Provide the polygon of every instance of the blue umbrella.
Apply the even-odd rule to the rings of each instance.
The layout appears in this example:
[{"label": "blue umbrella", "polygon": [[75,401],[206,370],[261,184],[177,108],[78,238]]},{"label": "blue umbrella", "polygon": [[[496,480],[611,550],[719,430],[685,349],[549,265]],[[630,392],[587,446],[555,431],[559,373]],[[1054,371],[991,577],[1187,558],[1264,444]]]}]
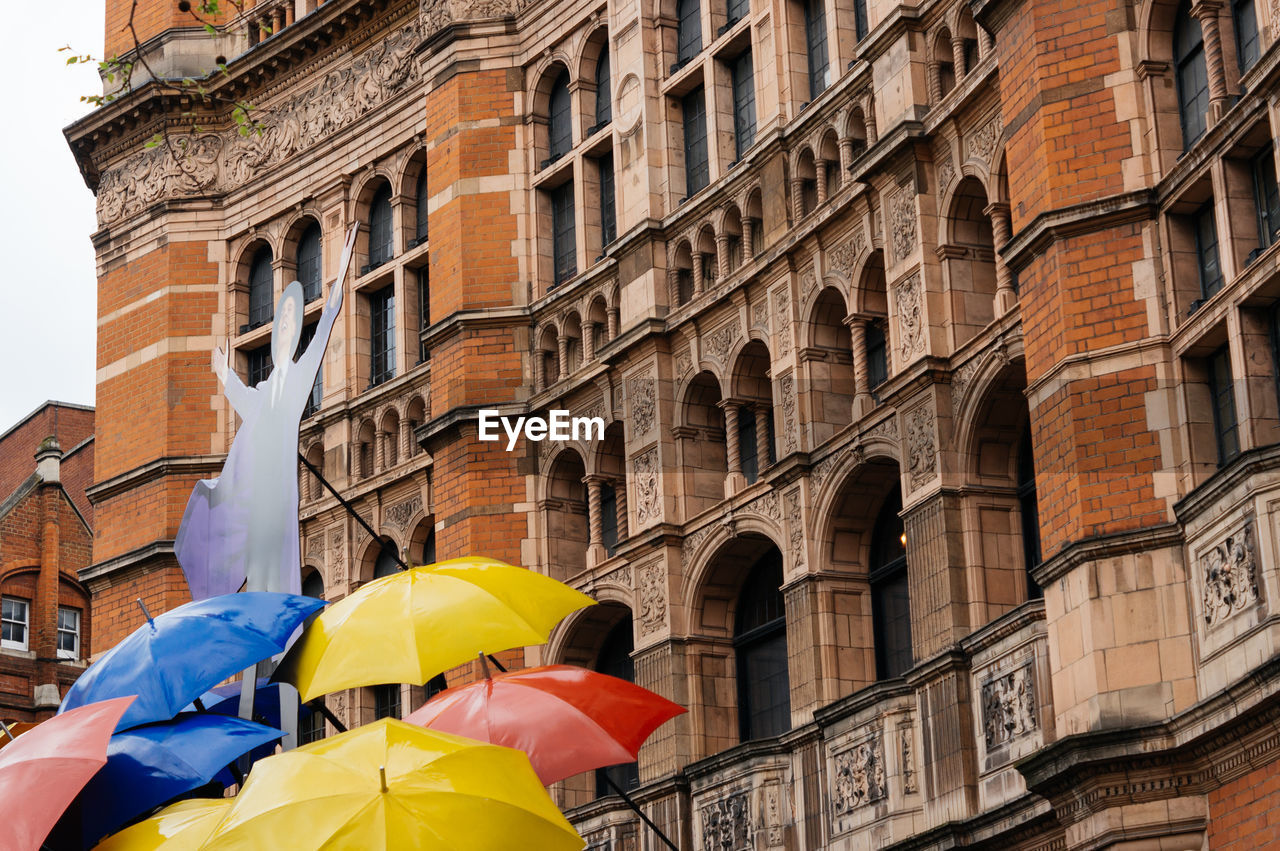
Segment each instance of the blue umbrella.
[{"label": "blue umbrella", "polygon": [[310,597],[270,592],[247,592],[214,597],[181,606],[146,622],[85,671],[66,694],[58,713],[83,705],[119,696],[138,695],[115,729],[122,730],[145,723],[168,720],[212,686],[245,669],[284,651],[292,634],[308,616],[326,603]]},{"label": "blue umbrella", "polygon": [[183,714],[170,721],[138,727],[113,734],[107,748],[107,762],[84,788],[80,797],[84,840],[90,845],[129,822],[178,796],[205,785],[243,753],[283,737],[281,731],[237,718],[211,714]]},{"label": "blue umbrella", "polygon": [[[277,727],[281,726],[280,695],[280,683],[271,682],[268,677],[260,677],[256,682],[253,712],[253,718],[264,724]],[[204,693],[200,698],[205,712],[234,716],[239,714],[239,705],[242,687],[239,681],[218,686]],[[306,704],[300,704],[299,709],[299,722],[308,718],[313,710]],[[200,711],[193,703],[187,705],[183,711]]]}]

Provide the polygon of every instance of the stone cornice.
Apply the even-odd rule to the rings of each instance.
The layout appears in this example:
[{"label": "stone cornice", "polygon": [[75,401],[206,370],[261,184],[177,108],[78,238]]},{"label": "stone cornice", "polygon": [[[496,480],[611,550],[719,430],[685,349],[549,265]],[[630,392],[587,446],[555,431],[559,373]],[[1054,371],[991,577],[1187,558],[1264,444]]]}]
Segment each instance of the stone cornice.
[{"label": "stone cornice", "polygon": [[173,539],[155,541],[119,556],[93,564],[77,572],[81,582],[89,585],[96,580],[101,580],[135,568],[140,568],[157,559],[175,556]]},{"label": "stone cornice", "polygon": [[1280,467],[1280,443],[1246,451],[1193,490],[1174,505],[1174,512],[1180,522],[1186,523],[1189,518],[1196,516],[1213,507],[1233,489],[1253,475]]},{"label": "stone cornice", "polygon": [[93,505],[126,491],[167,476],[188,476],[219,472],[227,456],[218,455],[164,457],[96,483],[86,489],[86,495]]},{"label": "stone cornice", "polygon": [[1128,223],[1151,220],[1158,212],[1153,191],[1146,189],[1114,195],[1090,202],[1053,209],[1039,214],[1013,236],[1000,252],[1011,269],[1020,270],[1024,268],[1054,242],[1073,236],[1094,232]]},{"label": "stone cornice", "polygon": [[1068,543],[1054,555],[1032,571],[1032,578],[1043,588],[1062,577],[1075,568],[1088,562],[1157,549],[1179,546],[1183,543],[1183,531],[1179,525],[1171,523],[1141,529],[1085,538]]}]

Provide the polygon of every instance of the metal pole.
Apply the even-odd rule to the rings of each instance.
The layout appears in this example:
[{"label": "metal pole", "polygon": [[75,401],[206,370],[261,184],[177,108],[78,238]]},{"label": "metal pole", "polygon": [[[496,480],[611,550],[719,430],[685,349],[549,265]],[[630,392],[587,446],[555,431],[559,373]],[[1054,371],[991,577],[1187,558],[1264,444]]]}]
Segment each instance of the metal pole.
[{"label": "metal pole", "polygon": [[323,698],[318,698],[308,704],[314,711],[318,711],[338,732],[343,733],[347,732],[347,728],[328,708],[323,701]]},{"label": "metal pole", "polygon": [[[381,540],[381,536],[356,512],[354,508],[323,476],[320,471],[307,460],[302,454],[298,452],[298,458],[303,464],[339,502],[348,513],[376,540]],[[402,570],[411,569],[392,548],[385,551],[391,553],[394,559]]]},{"label": "metal pole", "polygon": [[8,738],[10,742],[16,741],[16,737],[12,733],[6,724],[2,721],[0,721],[0,728],[2,728],[4,733]]},{"label": "metal pole", "polygon": [[624,801],[657,836],[673,851],[679,851],[678,847],[663,833],[653,821],[646,816],[630,796],[624,791],[605,772],[601,775],[612,791],[621,796]]}]

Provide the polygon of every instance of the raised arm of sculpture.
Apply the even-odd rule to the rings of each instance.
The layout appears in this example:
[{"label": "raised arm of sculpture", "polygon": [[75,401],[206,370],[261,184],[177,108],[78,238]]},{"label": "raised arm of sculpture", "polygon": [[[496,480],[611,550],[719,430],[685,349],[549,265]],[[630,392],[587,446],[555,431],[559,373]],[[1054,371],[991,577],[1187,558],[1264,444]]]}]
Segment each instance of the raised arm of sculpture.
[{"label": "raised arm of sculpture", "polygon": [[357,223],[350,228],[346,236],[337,279],[334,283],[319,320],[315,334],[304,353],[298,358],[298,365],[305,375],[311,376],[313,380],[327,346],[334,322],[341,309],[347,274],[360,225]]},{"label": "raised arm of sculpture", "polygon": [[257,389],[246,386],[235,371],[228,368],[228,356],[224,349],[219,347],[214,350],[212,357],[212,369],[222,385],[224,394],[242,419],[248,415],[256,406]]}]

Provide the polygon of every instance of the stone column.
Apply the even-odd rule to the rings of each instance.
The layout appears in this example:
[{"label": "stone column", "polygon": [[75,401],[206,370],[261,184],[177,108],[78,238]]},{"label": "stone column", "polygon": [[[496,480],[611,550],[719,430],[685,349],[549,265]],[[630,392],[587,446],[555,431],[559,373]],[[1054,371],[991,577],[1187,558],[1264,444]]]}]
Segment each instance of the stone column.
[{"label": "stone column", "polygon": [[557,338],[558,350],[558,380],[564,380],[569,375],[569,337],[562,332]]},{"label": "stone column", "polygon": [[866,144],[869,147],[875,144],[878,138],[877,128],[874,111],[874,103],[869,97],[863,105],[863,111],[866,133]]},{"label": "stone column", "polygon": [[285,19],[283,7],[278,7],[272,11],[271,19],[272,31],[273,35],[279,34],[285,26]]},{"label": "stone column", "polygon": [[413,442],[412,425],[408,418],[400,420],[401,437],[400,435],[401,455],[402,458],[409,458],[413,456]]},{"label": "stone column", "polygon": [[699,252],[692,253],[693,265],[693,295],[695,298],[703,292],[704,285],[703,264],[703,254]]},{"label": "stone column", "polygon": [[1192,5],[1191,14],[1200,22],[1202,29],[1210,97],[1208,125],[1211,126],[1218,121],[1230,106],[1225,71],[1222,41],[1218,18],[1221,7],[1219,0],[1199,0]]},{"label": "stone column", "polygon": [[603,478],[597,475],[588,475],[583,479],[587,486],[588,504],[589,536],[587,556],[587,567],[591,567],[606,560],[607,556],[603,543],[602,486]]},{"label": "stone column", "polygon": [[614,488],[617,517],[617,537],[619,543],[629,538],[629,522],[626,481],[622,478],[612,482]]},{"label": "stone column", "polygon": [[1001,316],[1016,304],[1018,298],[1013,280],[1013,276],[1001,253],[1011,234],[1010,210],[1007,204],[996,202],[987,206],[984,212],[991,220],[995,250],[994,260],[997,288],[995,299],[995,316]]},{"label": "stone column", "polygon": [[668,281],[669,297],[673,306],[680,304],[679,287],[679,268],[673,264],[667,271]]},{"label": "stone column", "polygon": [[853,367],[855,379],[855,395],[853,403],[853,420],[857,421],[870,412],[874,405],[874,401],[870,393],[869,367],[866,340],[868,320],[862,316],[850,315],[845,318],[844,322],[850,328]]},{"label": "stone column", "polygon": [[819,206],[827,200],[827,178],[828,164],[825,159],[819,158],[815,160],[815,165],[817,189],[817,202]]},{"label": "stone column", "polygon": [[754,259],[754,242],[755,220],[751,218],[745,218],[742,220],[743,236],[743,251],[744,263],[748,262]]},{"label": "stone column", "polygon": [[790,182],[791,188],[793,219],[796,223],[804,216],[803,204],[803,181],[798,178],[792,178]]},{"label": "stone column", "polygon": [[289,2],[285,7],[285,26],[287,27],[293,25],[295,18],[294,2]]},{"label": "stone column", "polygon": [[953,34],[951,40],[951,44],[953,57],[953,61],[957,82],[963,79],[968,70],[966,66],[964,48],[964,40],[961,36]]},{"label": "stone column", "polygon": [[385,439],[386,433],[380,429],[375,428],[374,435],[374,471],[379,472],[385,469],[386,464],[385,443]]},{"label": "stone column", "polygon": [[534,352],[532,365],[534,390],[537,393],[545,389],[545,377],[547,353],[543,349],[539,349]]},{"label": "stone column", "polygon": [[848,182],[850,178],[849,169],[854,159],[854,151],[853,138],[846,136],[840,140],[839,146],[840,154],[841,182],[842,185]]},{"label": "stone column", "polygon": [[584,362],[589,362],[595,359],[595,333],[598,323],[594,322],[588,322],[583,325],[583,354]]},{"label": "stone column", "polygon": [[927,86],[930,103],[935,104],[942,100],[940,60],[936,56],[934,61],[929,64]]},{"label": "stone column", "polygon": [[982,59],[989,55],[994,47],[994,42],[992,36],[985,28],[978,27],[979,53],[979,59]]},{"label": "stone column", "polygon": [[716,244],[716,251],[718,278],[722,280],[726,279],[730,272],[729,265],[729,237],[727,233],[722,232],[717,234],[715,238]]},{"label": "stone column", "polygon": [[757,404],[753,409],[756,426],[757,467],[761,476],[771,462],[771,432],[770,425],[772,410],[771,406],[767,404]]},{"label": "stone column", "polygon": [[619,308],[615,307],[610,307],[607,311],[607,341],[611,341],[617,337],[620,323]]},{"label": "stone column", "polygon": [[726,497],[732,496],[744,487],[746,483],[741,467],[739,424],[739,405],[736,401],[728,400],[723,400],[720,404],[724,412],[726,435],[727,473],[725,481],[725,493]]}]

